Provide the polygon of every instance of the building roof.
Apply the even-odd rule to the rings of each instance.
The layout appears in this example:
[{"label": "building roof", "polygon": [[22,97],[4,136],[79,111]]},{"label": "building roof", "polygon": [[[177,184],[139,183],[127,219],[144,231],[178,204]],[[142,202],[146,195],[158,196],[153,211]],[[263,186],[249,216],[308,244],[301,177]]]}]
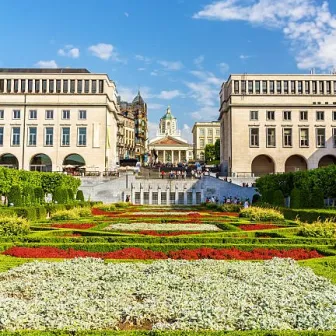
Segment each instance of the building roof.
[{"label": "building roof", "polygon": [[38,73],[36,74],[45,73],[57,74],[62,73],[68,74],[79,73],[90,73],[90,71],[84,68],[0,68],[0,73],[33,73],[31,74]]},{"label": "building roof", "polygon": [[171,110],[169,105],[166,111],[166,114],[160,119],[165,120],[171,120],[176,118],[171,114]]},{"label": "building roof", "polygon": [[166,137],[158,139],[159,140],[154,141],[149,144],[151,146],[155,145],[166,146],[175,146],[175,145],[179,146],[183,145],[184,146],[188,146],[188,143],[179,139],[177,139],[171,136],[166,136]]},{"label": "building roof", "polygon": [[137,96],[133,99],[132,104],[144,104],[144,101],[140,93],[140,91],[139,89]]}]

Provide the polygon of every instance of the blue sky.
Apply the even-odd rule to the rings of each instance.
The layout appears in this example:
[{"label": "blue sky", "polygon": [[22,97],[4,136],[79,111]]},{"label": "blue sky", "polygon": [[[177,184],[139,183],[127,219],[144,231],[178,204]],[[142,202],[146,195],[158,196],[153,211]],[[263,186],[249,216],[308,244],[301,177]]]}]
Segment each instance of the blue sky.
[{"label": "blue sky", "polygon": [[51,2],[38,0],[1,1],[0,67],[84,67],[93,72],[107,73],[116,83],[119,92],[124,100],[131,100],[139,88],[148,104],[151,135],[169,104],[186,138],[195,121],[217,119],[219,104],[218,93],[222,82],[232,73],[308,73],[310,68],[316,68],[317,72],[327,72],[336,66],[336,2],[315,0],[225,0],[221,1],[201,0],[101,0],[97,1],[61,0]]}]

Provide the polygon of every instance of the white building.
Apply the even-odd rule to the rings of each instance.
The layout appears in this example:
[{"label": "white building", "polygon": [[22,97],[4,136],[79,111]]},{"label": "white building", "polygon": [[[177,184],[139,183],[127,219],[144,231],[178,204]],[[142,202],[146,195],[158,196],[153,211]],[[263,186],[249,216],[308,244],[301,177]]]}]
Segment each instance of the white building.
[{"label": "white building", "polygon": [[181,133],[177,126],[177,119],[172,115],[170,107],[168,106],[166,113],[160,120],[159,126],[155,139],[150,140],[149,147],[152,157],[152,162],[169,163],[176,164],[182,162],[187,162],[193,158],[193,147],[185,140],[181,137]]},{"label": "white building", "polygon": [[85,69],[0,69],[0,165],[13,167],[26,170],[49,171],[61,171],[64,166],[85,166],[86,170],[101,171],[113,168],[118,160],[116,143],[117,121],[116,87],[106,74],[91,73]]},{"label": "white building", "polygon": [[259,176],[265,174],[279,172],[286,172],[311,169],[336,163],[336,75],[247,75],[239,74],[230,76],[227,82],[223,83],[220,93],[221,155],[222,172],[226,175],[239,176]]},{"label": "white building", "polygon": [[193,136],[194,156],[195,160],[199,160],[204,161],[205,159],[205,152],[204,152],[206,144],[210,144],[214,145],[216,141],[220,139],[220,123],[217,121],[212,121],[210,122],[196,122],[193,127],[192,132]]}]

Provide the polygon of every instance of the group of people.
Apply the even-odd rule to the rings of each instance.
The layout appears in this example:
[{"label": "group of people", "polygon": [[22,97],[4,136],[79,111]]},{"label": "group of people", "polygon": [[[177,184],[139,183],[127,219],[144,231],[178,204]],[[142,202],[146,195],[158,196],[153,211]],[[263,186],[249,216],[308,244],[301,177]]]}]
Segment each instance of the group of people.
[{"label": "group of people", "polygon": [[181,178],[182,179],[186,179],[187,175],[187,173],[186,171],[176,170],[177,171],[171,170],[171,171],[167,173],[163,170],[162,170],[160,174],[161,174],[161,178],[164,179],[166,175],[171,179],[177,179]]},{"label": "group of people", "polygon": [[[247,199],[244,201],[238,197],[234,197],[234,198],[231,196],[228,197],[224,196],[221,204],[231,204],[242,205],[245,207],[243,208],[248,208],[250,205],[250,201],[251,200]],[[207,197],[206,199],[206,203],[214,203],[219,204],[219,200],[217,196],[213,196],[211,197]]]}]

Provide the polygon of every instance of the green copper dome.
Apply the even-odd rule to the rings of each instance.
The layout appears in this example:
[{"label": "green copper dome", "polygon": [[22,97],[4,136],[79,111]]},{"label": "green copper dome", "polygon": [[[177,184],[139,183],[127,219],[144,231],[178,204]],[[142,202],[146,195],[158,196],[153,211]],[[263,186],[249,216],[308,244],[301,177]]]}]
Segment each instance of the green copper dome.
[{"label": "green copper dome", "polygon": [[173,115],[171,114],[171,110],[169,105],[166,112],[166,114],[160,119],[165,120],[170,120],[175,119]]},{"label": "green copper dome", "polygon": [[133,105],[138,104],[144,104],[144,101],[142,97],[141,96],[140,92],[139,90],[137,96],[133,99],[132,103]]}]

